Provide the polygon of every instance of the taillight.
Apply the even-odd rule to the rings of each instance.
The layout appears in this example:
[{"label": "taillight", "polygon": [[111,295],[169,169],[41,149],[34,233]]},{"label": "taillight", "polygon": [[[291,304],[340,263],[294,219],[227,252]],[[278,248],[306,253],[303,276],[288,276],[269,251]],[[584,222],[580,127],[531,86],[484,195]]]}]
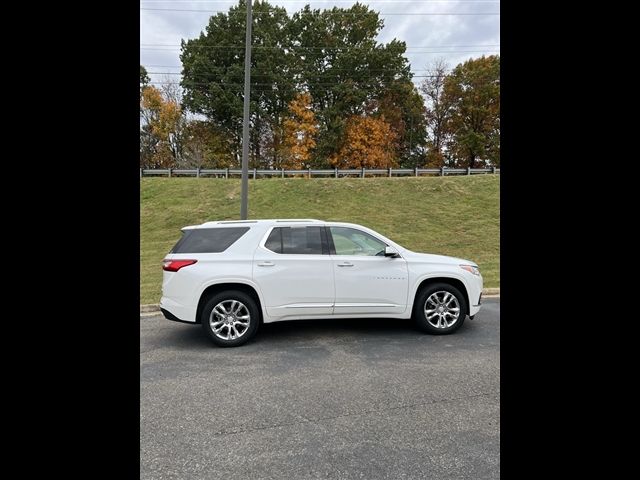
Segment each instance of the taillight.
[{"label": "taillight", "polygon": [[196,263],[198,260],[163,260],[163,271],[176,272],[182,268]]}]

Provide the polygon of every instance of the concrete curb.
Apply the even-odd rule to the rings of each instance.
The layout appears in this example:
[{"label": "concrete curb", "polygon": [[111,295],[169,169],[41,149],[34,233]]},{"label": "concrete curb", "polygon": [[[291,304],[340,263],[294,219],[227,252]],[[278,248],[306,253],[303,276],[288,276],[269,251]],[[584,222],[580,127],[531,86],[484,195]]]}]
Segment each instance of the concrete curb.
[{"label": "concrete curb", "polygon": [[500,295],[500,288],[485,288],[482,293],[483,297],[493,297],[495,296],[499,297]]},{"label": "concrete curb", "polygon": [[140,305],[140,313],[152,313],[160,312],[160,308],[159,304],[148,304],[146,305]]},{"label": "concrete curb", "polygon": [[[159,304],[147,304],[145,305],[140,305],[140,312],[141,316],[147,316],[154,315],[160,312],[160,308]],[[500,288],[484,288],[483,291],[483,297],[500,297]]]}]

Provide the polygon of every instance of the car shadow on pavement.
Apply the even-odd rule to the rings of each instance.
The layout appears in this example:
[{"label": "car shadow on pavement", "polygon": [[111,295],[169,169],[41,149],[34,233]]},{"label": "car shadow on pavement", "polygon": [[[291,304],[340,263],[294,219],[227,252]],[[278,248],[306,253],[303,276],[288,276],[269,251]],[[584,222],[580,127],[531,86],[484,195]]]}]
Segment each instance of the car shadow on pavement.
[{"label": "car shadow on pavement", "polygon": [[294,320],[277,322],[260,325],[259,335],[268,336],[293,335],[300,334],[304,335],[310,332],[319,335],[335,336],[337,334],[343,334],[354,333],[366,335],[393,334],[414,333],[418,332],[411,320],[401,319],[373,318],[356,318],[352,319],[328,319],[306,320]]},{"label": "car shadow on pavement", "polygon": [[[356,319],[337,319],[295,320],[278,322],[261,325],[257,334],[247,345],[256,344],[266,345],[271,344],[275,345],[284,342],[298,342],[305,343],[311,341],[321,342],[325,340],[336,341],[354,341],[419,339],[423,337],[449,337],[428,335],[415,327],[413,321],[409,319],[358,318]],[[166,333],[172,337],[170,341],[174,347],[198,348],[203,347],[209,348],[213,346],[200,325],[181,325],[182,328],[173,329]],[[464,334],[474,330],[473,322],[466,321],[454,335]]]}]

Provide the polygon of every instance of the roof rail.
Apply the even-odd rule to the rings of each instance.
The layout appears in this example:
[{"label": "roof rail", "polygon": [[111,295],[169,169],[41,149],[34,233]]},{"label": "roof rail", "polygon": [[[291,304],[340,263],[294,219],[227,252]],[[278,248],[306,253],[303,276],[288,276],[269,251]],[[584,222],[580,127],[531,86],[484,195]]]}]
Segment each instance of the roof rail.
[{"label": "roof rail", "polygon": [[233,221],[219,221],[214,223],[221,224],[228,224],[247,223],[257,223],[257,220],[237,220]]},{"label": "roof rail", "polygon": [[276,222],[321,222],[321,220],[315,219],[277,219]]}]

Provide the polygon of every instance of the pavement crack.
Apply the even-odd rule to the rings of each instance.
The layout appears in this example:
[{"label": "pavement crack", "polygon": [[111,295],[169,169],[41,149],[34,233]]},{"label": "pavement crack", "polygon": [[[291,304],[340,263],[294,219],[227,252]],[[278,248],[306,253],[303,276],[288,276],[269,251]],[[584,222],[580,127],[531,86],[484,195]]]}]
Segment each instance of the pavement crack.
[{"label": "pavement crack", "polygon": [[457,397],[433,400],[429,401],[368,410],[360,412],[346,413],[342,414],[309,419],[301,415],[297,414],[302,420],[249,428],[234,430],[216,432],[212,435],[215,437],[222,437],[257,431],[267,430],[282,427],[304,424],[318,424],[335,419],[358,416],[364,416],[378,413],[399,411],[441,403],[452,402],[474,398],[494,395],[500,393],[497,391],[493,391]]}]

